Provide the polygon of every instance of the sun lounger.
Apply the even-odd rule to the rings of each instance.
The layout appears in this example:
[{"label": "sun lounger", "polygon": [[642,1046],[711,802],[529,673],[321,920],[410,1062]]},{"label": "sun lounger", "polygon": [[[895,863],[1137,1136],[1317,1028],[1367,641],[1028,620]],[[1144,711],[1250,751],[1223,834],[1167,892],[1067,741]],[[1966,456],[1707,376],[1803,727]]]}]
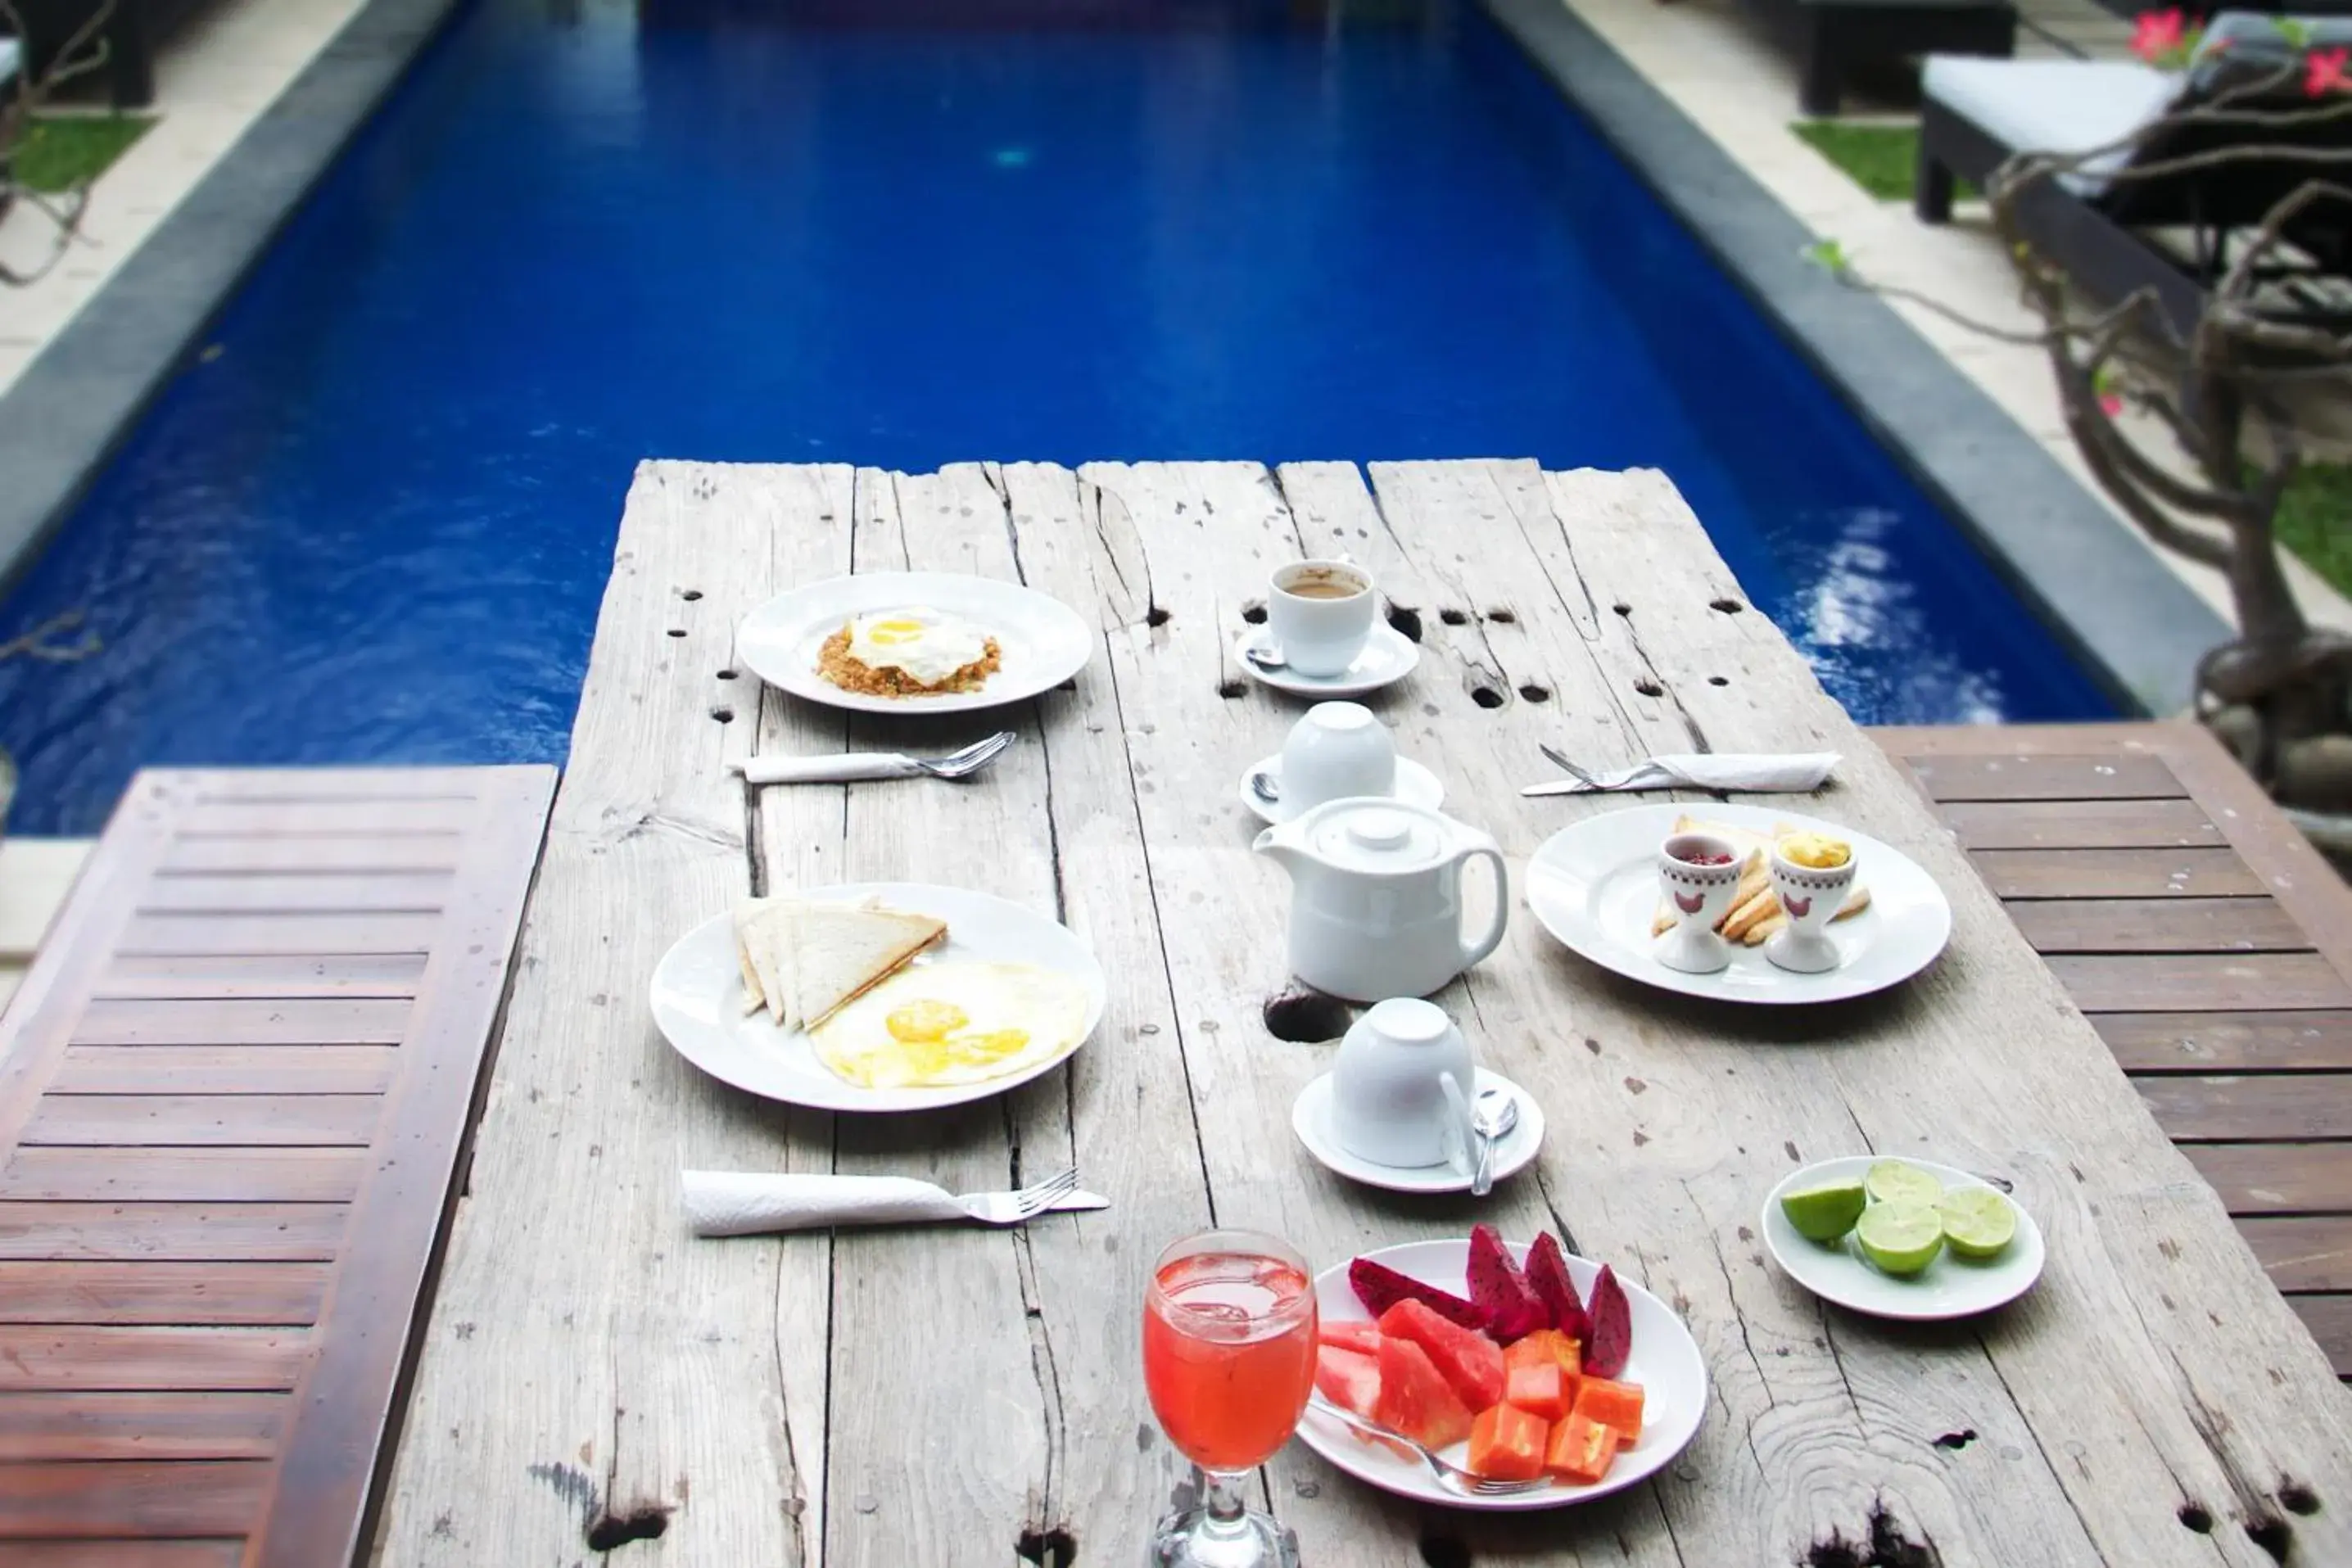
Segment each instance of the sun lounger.
[{"label": "sun lounger", "polygon": [[[2232,11],[2217,16],[2186,71],[2167,71],[2133,61],[1999,61],[1937,55],[1927,63],[1915,207],[1923,223],[1948,220],[1958,178],[1981,184],[2015,152],[2082,155],[2121,142],[2168,115],[2275,72],[2290,57],[2273,16]],[[2146,178],[2126,177],[2128,168],[2163,164],[2248,133],[2234,126],[2177,125],[2137,147],[2098,158],[2021,194],[2017,214],[2034,244],[2094,296],[2112,299],[2151,287],[2178,331],[2196,321],[2228,233],[2258,225],[2278,201],[2315,172],[2310,163],[2233,162],[2221,167]],[[2344,258],[2343,214],[2320,214],[2293,233],[2297,245],[2332,271]],[[2300,141],[2326,140],[2352,157],[2352,117],[2297,132]],[[2186,260],[2149,242],[2149,230],[2191,230],[2195,254]],[[2352,41],[2352,21],[2305,18],[2317,45]],[[2283,85],[2281,109],[2308,105],[2299,76]]]}]

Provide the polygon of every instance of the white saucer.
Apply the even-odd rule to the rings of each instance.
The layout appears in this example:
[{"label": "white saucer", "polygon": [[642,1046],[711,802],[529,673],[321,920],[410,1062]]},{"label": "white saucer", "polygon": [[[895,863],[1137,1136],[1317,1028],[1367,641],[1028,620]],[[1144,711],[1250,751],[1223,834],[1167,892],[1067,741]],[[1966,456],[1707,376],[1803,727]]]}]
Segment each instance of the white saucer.
[{"label": "white saucer", "polygon": [[1332,676],[1310,676],[1286,668],[1276,671],[1263,670],[1242,654],[1244,648],[1271,643],[1271,632],[1264,625],[1249,626],[1234,643],[1234,659],[1245,674],[1264,685],[1292,695],[1319,700],[1355,697],[1371,693],[1402,679],[1418,664],[1419,646],[1383,621],[1375,621],[1363,649],[1346,671]]},{"label": "white saucer", "polygon": [[[1939,1321],[1986,1312],[2018,1298],[2035,1283],[2043,1267],[2046,1249],[2039,1228],[2025,1207],[2010,1196],[2017,1222],[2015,1237],[1998,1257],[1979,1261],[1960,1258],[1947,1248],[1916,1276],[1899,1278],[1884,1273],[1864,1257],[1852,1232],[1832,1245],[1805,1239],[1788,1220],[1780,1203],[1783,1193],[1843,1177],[1860,1179],[1879,1156],[1861,1155],[1825,1160],[1792,1173],[1775,1186],[1764,1202],[1761,1222],[1765,1243],[1784,1273],[1814,1294],[1864,1314],[1910,1321]],[[1941,1178],[1948,1189],[1991,1186],[1966,1171],[1905,1155],[1897,1158]]]},{"label": "white saucer", "polygon": [[[1317,1160],[1340,1176],[1387,1190],[1410,1193],[1450,1193],[1468,1191],[1472,1178],[1447,1164],[1411,1169],[1377,1164],[1350,1154],[1339,1145],[1331,1131],[1331,1074],[1327,1072],[1308,1083],[1295,1101],[1292,1120],[1295,1134]],[[1496,1145],[1492,1177],[1497,1185],[1532,1162],[1546,1132],[1543,1113],[1533,1097],[1510,1081],[1482,1067],[1476,1070],[1476,1090],[1500,1089],[1513,1095],[1518,1103],[1519,1119],[1515,1128]]]},{"label": "white saucer", "polygon": [[[1392,799],[1434,810],[1442,805],[1445,794],[1444,781],[1427,767],[1401,757],[1396,761],[1396,778]],[[1297,815],[1297,809],[1285,800],[1270,804],[1258,797],[1249,784],[1253,776],[1263,770],[1279,785],[1282,779],[1282,758],[1278,753],[1255,762],[1242,776],[1238,791],[1243,803],[1262,821],[1277,826]]]}]

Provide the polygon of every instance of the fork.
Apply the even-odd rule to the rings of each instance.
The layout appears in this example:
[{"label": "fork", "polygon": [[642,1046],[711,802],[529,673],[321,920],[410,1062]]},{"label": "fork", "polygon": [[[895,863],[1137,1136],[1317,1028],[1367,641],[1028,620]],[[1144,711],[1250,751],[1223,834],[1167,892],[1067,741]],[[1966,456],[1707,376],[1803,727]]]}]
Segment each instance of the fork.
[{"label": "fork", "polygon": [[755,756],[730,760],[726,766],[742,774],[749,784],[835,783],[859,780],[928,777],[948,780],[963,780],[989,765],[1014,741],[1017,732],[1002,730],[940,758],[919,758],[899,753],[849,753],[803,757]]},{"label": "fork", "polygon": [[1309,1399],[1309,1410],[1334,1417],[1361,1433],[1412,1450],[1424,1462],[1441,1486],[1462,1494],[1475,1497],[1500,1497],[1520,1495],[1552,1486],[1549,1476],[1529,1480],[1499,1480],[1485,1477],[1444,1459],[1414,1440],[1370,1421],[1328,1401],[1318,1393]]},{"label": "fork", "polygon": [[1548,744],[1539,744],[1539,749],[1546,758],[1589,789],[1601,788],[1594,776],[1579,766],[1556,748]]},{"label": "fork", "polygon": [[999,1226],[1019,1225],[1039,1215],[1057,1200],[1077,1190],[1078,1176],[1075,1167],[1016,1192],[961,1195],[952,1200],[977,1222]]}]

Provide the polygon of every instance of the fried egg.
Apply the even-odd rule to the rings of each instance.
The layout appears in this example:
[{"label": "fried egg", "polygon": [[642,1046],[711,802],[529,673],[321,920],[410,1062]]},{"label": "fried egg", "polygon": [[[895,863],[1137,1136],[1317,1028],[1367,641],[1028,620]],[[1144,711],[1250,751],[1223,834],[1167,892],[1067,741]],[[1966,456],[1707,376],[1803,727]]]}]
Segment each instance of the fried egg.
[{"label": "fried egg", "polygon": [[1084,1030],[1088,998],[1083,987],[1061,972],[1024,964],[944,960],[907,968],[845,1006],[810,1034],[814,1051],[828,1069],[849,1082],[870,1088],[959,1085],[996,1078],[1059,1054],[1078,1040]]},{"label": "fried egg", "polygon": [[914,607],[875,612],[853,618],[848,626],[848,655],[871,669],[897,668],[924,686],[941,685],[960,670],[986,659],[988,634],[973,624],[929,608]]}]

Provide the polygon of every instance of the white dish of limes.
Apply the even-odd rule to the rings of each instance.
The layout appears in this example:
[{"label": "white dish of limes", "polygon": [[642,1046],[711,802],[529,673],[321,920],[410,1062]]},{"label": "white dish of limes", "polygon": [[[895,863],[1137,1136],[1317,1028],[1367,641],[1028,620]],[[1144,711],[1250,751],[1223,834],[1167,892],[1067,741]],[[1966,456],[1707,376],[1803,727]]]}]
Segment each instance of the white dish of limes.
[{"label": "white dish of limes", "polygon": [[1776,1186],[1764,1203],[1761,1232],[1780,1269],[1810,1291],[1862,1313],[1894,1319],[1933,1322],[1990,1311],[2021,1296],[2040,1277],[2045,1255],[2042,1235],[2028,1213],[1992,1185],[1964,1171],[1922,1160],[1861,1155],[1824,1161],[1794,1172]]}]

